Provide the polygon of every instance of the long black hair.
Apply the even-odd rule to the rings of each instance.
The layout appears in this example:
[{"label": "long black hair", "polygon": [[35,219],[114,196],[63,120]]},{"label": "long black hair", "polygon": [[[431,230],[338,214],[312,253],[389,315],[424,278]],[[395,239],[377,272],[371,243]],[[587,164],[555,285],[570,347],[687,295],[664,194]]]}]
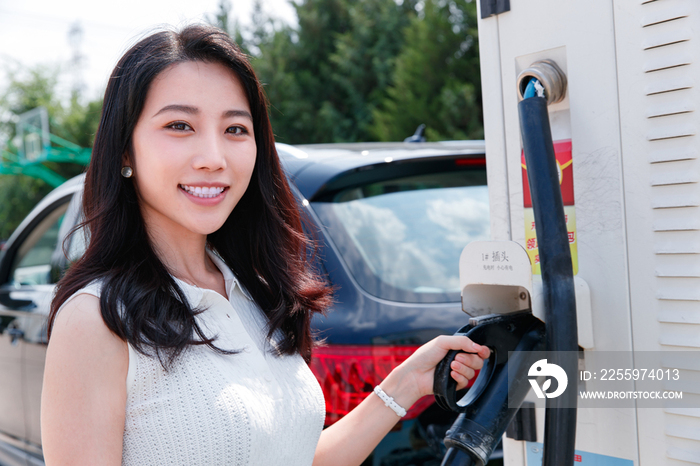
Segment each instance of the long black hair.
[{"label": "long black hair", "polygon": [[103,321],[112,332],[144,354],[156,354],[166,368],[190,345],[204,344],[219,352],[230,352],[214,345],[214,339],[205,335],[194,317],[202,310],[190,308],[186,297],[155,252],[146,230],[133,182],[119,175],[124,155],[131,153],[133,131],[144,105],[149,88],[155,77],[174,64],[190,61],[197,61],[221,64],[236,74],[246,93],[253,119],[257,155],[251,181],[246,191],[222,227],[207,237],[208,246],[224,260],[269,319],[269,337],[280,328],[285,338],[276,346],[280,354],[300,354],[308,360],[313,344],[310,328],[311,314],[325,310],[330,305],[330,289],[307,262],[307,248],[311,245],[303,233],[299,208],[282,172],[268,115],[265,94],[246,56],[224,31],[211,26],[190,25],[179,32],[161,31],[144,38],[126,52],[114,69],[106,90],[101,118],[86,176],[83,198],[84,227],[89,239],[87,250],[58,283],[49,318],[49,334],[59,308],[70,296],[96,279],[103,281],[100,304]]}]

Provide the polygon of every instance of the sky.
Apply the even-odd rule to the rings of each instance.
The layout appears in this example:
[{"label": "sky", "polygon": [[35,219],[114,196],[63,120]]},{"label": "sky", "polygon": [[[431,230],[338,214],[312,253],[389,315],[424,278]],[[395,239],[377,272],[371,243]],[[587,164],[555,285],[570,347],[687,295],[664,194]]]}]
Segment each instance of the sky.
[{"label": "sky", "polygon": [[[162,25],[179,26],[192,22],[205,20],[207,14],[214,16],[217,10],[218,0],[119,0],[115,1],[95,0],[0,0],[0,91],[4,86],[6,79],[4,71],[8,66],[14,69],[42,64],[61,67],[65,71],[61,74],[60,87],[62,92],[68,93],[77,78],[84,83],[84,97],[90,100],[101,97],[109,75],[121,55],[142,36]],[[296,15],[288,0],[262,0],[264,10],[273,17],[290,24],[296,23]],[[244,25],[250,22],[254,0],[229,0],[232,5],[231,16],[237,19]],[[69,41],[69,30],[78,22],[83,32],[78,50],[82,56],[81,66],[77,68],[70,63],[75,53]]]}]

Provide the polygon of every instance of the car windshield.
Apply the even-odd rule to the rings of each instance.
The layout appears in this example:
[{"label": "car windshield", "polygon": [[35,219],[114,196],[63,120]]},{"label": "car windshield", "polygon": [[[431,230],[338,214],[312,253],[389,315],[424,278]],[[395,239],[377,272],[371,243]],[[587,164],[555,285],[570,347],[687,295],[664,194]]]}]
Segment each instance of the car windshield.
[{"label": "car windshield", "polygon": [[459,272],[459,257],[464,246],[471,241],[490,239],[489,207],[485,168],[480,166],[446,172],[430,173],[388,180],[342,190],[326,201],[311,204],[359,285],[368,292],[378,297],[398,301],[424,303],[460,301]]}]

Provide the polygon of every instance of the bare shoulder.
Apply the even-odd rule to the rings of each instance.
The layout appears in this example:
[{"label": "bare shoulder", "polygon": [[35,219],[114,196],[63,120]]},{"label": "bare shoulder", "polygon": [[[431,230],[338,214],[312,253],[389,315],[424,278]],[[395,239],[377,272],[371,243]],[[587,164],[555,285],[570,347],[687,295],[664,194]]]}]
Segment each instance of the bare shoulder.
[{"label": "bare shoulder", "polygon": [[99,298],[88,294],[79,294],[66,303],[56,317],[47,351],[42,394],[41,419],[42,443],[47,464],[66,465],[81,465],[94,464],[117,465],[121,463],[121,452],[126,402],[126,380],[128,369],[128,345],[109,330],[102,318]]},{"label": "bare shoulder", "polygon": [[124,356],[128,364],[128,348],[126,343],[111,332],[102,319],[99,298],[91,294],[81,293],[71,298],[63,307],[56,317],[52,330],[49,348],[58,351],[78,351],[90,349],[100,350],[96,353],[82,355],[87,358],[108,356],[119,359]]},{"label": "bare shoulder", "polygon": [[102,319],[99,297],[89,294],[79,294],[70,298],[55,318],[47,351],[45,377],[44,384],[52,382],[64,383],[69,382],[87,391],[98,389],[102,386],[117,384],[125,387],[126,378],[128,370],[128,347],[126,343],[110,331]]},{"label": "bare shoulder", "polygon": [[124,387],[128,368],[128,344],[111,332],[102,319],[99,297],[89,294],[78,294],[70,299],[63,307],[55,319],[47,351],[46,363],[45,384],[49,375],[55,375],[64,378],[70,378],[74,384],[83,383],[86,390],[104,385],[118,383]]},{"label": "bare shoulder", "polygon": [[85,325],[99,326],[100,323],[104,325],[101,317],[100,302],[98,297],[88,293],[79,293],[71,298],[65,303],[56,317],[53,329],[53,331],[61,331],[70,327]]}]

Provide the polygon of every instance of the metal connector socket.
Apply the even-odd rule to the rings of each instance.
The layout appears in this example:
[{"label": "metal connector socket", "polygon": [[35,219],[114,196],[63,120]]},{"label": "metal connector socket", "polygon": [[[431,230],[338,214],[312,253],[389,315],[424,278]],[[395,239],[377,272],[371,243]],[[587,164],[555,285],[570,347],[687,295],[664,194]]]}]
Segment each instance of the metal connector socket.
[{"label": "metal connector socket", "polygon": [[541,83],[545,90],[545,96],[549,105],[562,101],[566,94],[567,84],[567,80],[566,76],[559,66],[553,60],[545,59],[534,63],[520,73],[517,79],[517,87],[519,100],[523,100],[525,90],[530,80],[534,77]]}]

